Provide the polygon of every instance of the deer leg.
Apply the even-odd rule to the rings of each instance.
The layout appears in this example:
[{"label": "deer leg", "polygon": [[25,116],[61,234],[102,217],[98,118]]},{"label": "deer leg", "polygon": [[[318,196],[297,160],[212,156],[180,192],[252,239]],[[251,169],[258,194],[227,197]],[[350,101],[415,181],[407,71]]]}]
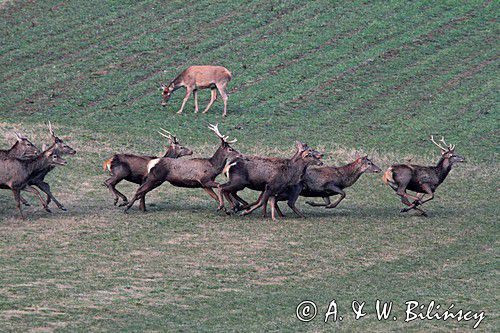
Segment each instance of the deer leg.
[{"label": "deer leg", "polygon": [[276,196],[271,196],[269,202],[270,200],[271,210],[271,217],[273,221],[276,221]]},{"label": "deer leg", "polygon": [[189,98],[191,94],[192,90],[191,88],[187,88],[185,97],[184,97],[181,107],[177,113],[178,114],[182,114],[182,112],[186,103]]},{"label": "deer leg", "polygon": [[48,206],[50,202],[51,198],[52,199],[58,208],[64,211],[67,211],[67,209],[55,198],[51,192],[50,185],[47,183],[42,181],[36,184],[34,184],[47,195],[47,199],[46,204]]},{"label": "deer leg", "polygon": [[12,189],[14,197],[16,204],[16,206],[20,213],[22,219],[25,220],[25,217],[22,210],[21,205],[20,199],[21,195],[20,194],[20,190],[16,189]]},{"label": "deer leg", "polygon": [[203,187],[203,191],[204,189],[206,193],[207,192],[210,196],[211,197],[218,202],[219,202],[219,196],[214,192],[212,188],[208,187]]},{"label": "deer leg", "polygon": [[209,103],[203,112],[203,113],[207,113],[210,108],[214,102],[217,98],[217,93],[216,88],[211,88],[211,99]]},{"label": "deer leg", "polygon": [[198,113],[199,109],[198,108],[198,91],[196,88],[193,93],[194,97],[195,105],[195,113]]},{"label": "deer leg", "polygon": [[115,207],[120,197],[123,201],[123,203],[119,206],[123,206],[129,203],[127,197],[117,190],[115,186],[124,179],[117,173],[115,173],[115,174],[104,182],[104,183],[115,197],[114,202]]},{"label": "deer leg", "polygon": [[43,207],[47,212],[51,213],[51,211],[48,207],[45,200],[42,197],[39,191],[35,189],[35,188],[31,186],[27,186],[24,190],[24,191],[29,192],[35,194],[38,198],[40,202]]},{"label": "deer leg", "polygon": [[249,214],[260,207],[269,200],[270,195],[269,191],[266,190],[261,197],[261,198],[258,203],[254,205],[249,208],[243,212],[242,211],[241,216],[244,216]]},{"label": "deer leg", "polygon": [[[434,194],[432,190],[429,185],[425,184],[423,186],[422,184],[422,189],[427,193],[421,193],[419,196],[418,200],[416,200],[406,208],[405,208],[400,211],[405,212],[407,212],[412,209],[416,210],[422,213],[423,217],[428,215],[421,209],[416,206],[422,205],[427,202],[434,199]],[[425,200],[421,201],[425,195],[426,194],[428,194],[430,197]]]},{"label": "deer leg", "polygon": [[277,212],[279,217],[283,217],[286,215],[284,215],[279,207],[278,202],[278,200],[276,200],[276,206],[275,204],[276,209],[276,213]]},{"label": "deer leg", "polygon": [[124,213],[128,213],[127,212],[133,205],[137,200],[143,197],[145,197],[146,194],[159,186],[164,182],[162,181],[150,181],[146,180],[138,189],[135,194],[131,201],[128,203],[124,211]]},{"label": "deer leg", "polygon": [[329,185],[328,188],[328,190],[333,192],[336,194],[340,194],[340,198],[333,203],[330,204],[325,207],[325,208],[329,209],[334,208],[344,199],[346,195],[344,191],[338,187],[334,185]]},{"label": "deer leg", "polygon": [[331,204],[330,199],[327,195],[326,197],[322,197],[324,201],[324,203],[318,203],[310,201],[306,201],[306,205],[307,204],[314,207],[322,206],[326,206]]},{"label": "deer leg", "polygon": [[222,83],[224,84],[217,84],[217,88],[223,100],[224,104],[223,116],[224,118],[227,114],[227,102],[228,96],[226,91],[226,87],[227,83]]},{"label": "deer leg", "polygon": [[20,196],[20,202],[25,206],[32,206],[25,200],[23,196]]}]

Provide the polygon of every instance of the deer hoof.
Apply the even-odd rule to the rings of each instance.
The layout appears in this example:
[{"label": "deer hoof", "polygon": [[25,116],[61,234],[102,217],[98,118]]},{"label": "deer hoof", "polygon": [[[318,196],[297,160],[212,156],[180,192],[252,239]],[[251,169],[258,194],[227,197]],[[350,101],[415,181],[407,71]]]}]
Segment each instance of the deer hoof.
[{"label": "deer hoof", "polygon": [[23,205],[28,207],[31,206],[28,202],[23,202]]},{"label": "deer hoof", "polygon": [[67,208],[63,207],[65,206],[60,206],[59,209],[63,211],[67,211]]},{"label": "deer hoof", "polygon": [[408,212],[408,209],[406,208],[404,208],[400,210],[400,213],[404,213]]},{"label": "deer hoof", "polygon": [[47,207],[46,207],[44,208],[46,212],[51,213],[53,212]]}]

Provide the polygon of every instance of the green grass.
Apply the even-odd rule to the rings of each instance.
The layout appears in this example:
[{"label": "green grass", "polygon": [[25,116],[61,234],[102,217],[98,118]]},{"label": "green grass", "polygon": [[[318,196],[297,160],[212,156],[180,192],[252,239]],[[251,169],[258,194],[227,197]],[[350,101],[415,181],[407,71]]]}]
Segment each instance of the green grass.
[{"label": "green grass", "polygon": [[[402,1],[368,2],[295,1],[159,2],[150,1],[22,2],[16,0],[0,2],[0,132],[6,137],[2,149],[12,143],[12,129],[24,132],[40,145],[48,139],[43,123],[48,119],[79,153],[47,177],[55,194],[70,210],[46,214],[32,201],[27,222],[18,219],[10,191],[0,191],[0,331],[54,330],[69,331],[332,331],[460,331],[472,329],[471,322],[416,321],[404,324],[404,302],[410,299],[487,312],[479,331],[498,331],[498,203],[498,148],[499,144],[497,14],[499,7],[496,1]],[[248,154],[289,156],[297,138],[325,152],[328,164],[339,165],[351,161],[356,151],[369,154],[382,169],[410,158],[416,163],[435,164],[439,154],[428,139],[429,134],[444,135],[469,162],[454,169],[427,208],[430,218],[399,214],[400,203],[395,194],[375,175],[365,175],[348,191],[346,200],[335,210],[313,209],[298,201],[308,219],[298,220],[287,210],[285,219],[275,223],[256,214],[243,218],[215,213],[216,204],[202,191],[164,186],[148,195],[149,212],[141,215],[136,206],[128,216],[113,206],[111,196],[101,184],[107,175],[102,172],[102,162],[114,152],[157,154],[163,144],[156,131],[160,126],[171,130],[199,156],[209,156],[218,144],[206,125],[219,122],[222,131],[239,140],[235,147]],[[176,115],[184,94],[178,90],[166,108],[161,108],[158,87],[192,64],[221,64],[232,71],[227,119],[221,119],[222,103],[219,99],[207,115],[195,114],[192,99],[181,116]],[[318,302],[319,316],[308,324],[295,319],[295,306],[307,298]],[[374,318],[374,300],[393,301],[397,321],[380,322]],[[344,321],[324,323],[321,317],[331,299],[337,299]],[[355,321],[350,310],[351,300],[367,301],[368,317]],[[201,109],[209,100],[209,91],[200,92]],[[136,186],[119,184],[129,197]],[[255,199],[256,194],[246,190],[242,196]]]}]

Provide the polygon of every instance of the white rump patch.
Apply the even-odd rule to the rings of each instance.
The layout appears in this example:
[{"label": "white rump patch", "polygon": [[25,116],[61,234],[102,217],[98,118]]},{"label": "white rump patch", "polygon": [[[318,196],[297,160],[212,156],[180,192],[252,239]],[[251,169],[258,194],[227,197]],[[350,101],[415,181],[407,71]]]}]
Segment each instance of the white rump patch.
[{"label": "white rump patch", "polygon": [[160,161],[162,159],[158,158],[155,158],[157,159],[154,159],[149,162],[148,161],[148,165],[147,168],[149,174],[151,170],[151,169],[155,167]]},{"label": "white rump patch", "polygon": [[228,163],[227,163],[223,170],[223,174],[228,178],[229,178],[229,174],[230,168],[238,163],[238,161],[234,161],[236,162]]}]

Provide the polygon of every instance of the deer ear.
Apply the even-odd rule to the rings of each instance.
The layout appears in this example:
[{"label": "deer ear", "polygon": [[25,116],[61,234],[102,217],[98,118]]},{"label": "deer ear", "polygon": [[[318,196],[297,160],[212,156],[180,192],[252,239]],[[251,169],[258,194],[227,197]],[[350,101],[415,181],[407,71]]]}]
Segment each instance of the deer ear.
[{"label": "deer ear", "polygon": [[42,151],[46,151],[48,147],[47,146],[45,143],[42,145]]},{"label": "deer ear", "polygon": [[296,141],[296,146],[297,150],[304,150],[306,145],[303,143],[299,141]]}]

